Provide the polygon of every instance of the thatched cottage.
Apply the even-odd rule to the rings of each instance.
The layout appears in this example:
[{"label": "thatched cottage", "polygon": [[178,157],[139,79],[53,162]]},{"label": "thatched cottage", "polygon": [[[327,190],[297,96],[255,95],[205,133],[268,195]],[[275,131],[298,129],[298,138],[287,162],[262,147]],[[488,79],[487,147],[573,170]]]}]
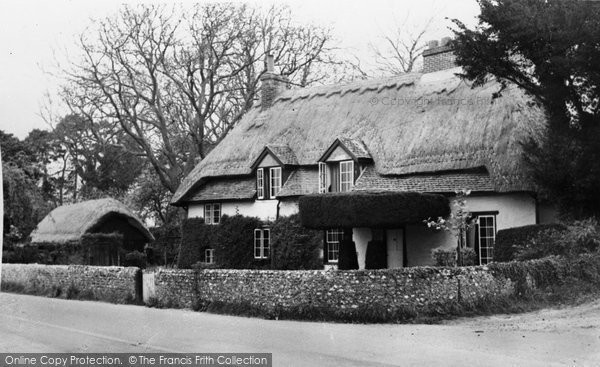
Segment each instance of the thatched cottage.
[{"label": "thatched cottage", "polygon": [[[451,200],[457,190],[472,190],[467,202],[468,209],[477,220],[477,225],[469,236],[469,245],[475,249],[480,263],[492,261],[496,231],[501,229],[550,221],[553,211],[539,203],[525,171],[520,141],[534,131],[543,127],[544,113],[530,106],[528,98],[517,87],[510,87],[497,99],[492,96],[500,87],[494,82],[475,88],[458,77],[451,48],[444,39],[441,45],[432,42],[424,54],[424,72],[348,84],[295,89],[286,88],[285,79],[275,74],[272,61],[268,61],[267,73],[262,77],[261,102],[252,108],[229,134],[185,179],[172,199],[172,204],[186,208],[188,217],[203,217],[207,224],[218,224],[220,216],[239,214],[259,217],[266,221],[300,212],[304,226],[323,229],[323,259],[326,264],[336,264],[341,238],[350,235],[356,246],[359,266],[364,267],[367,244],[376,238],[386,243],[388,268],[432,264],[431,249],[439,247],[456,247],[456,239],[449,233],[428,228],[422,220],[448,212]],[[259,251],[269,246],[269,228],[258,228],[251,234]]]},{"label": "thatched cottage", "polygon": [[119,265],[120,252],[144,251],[145,245],[154,239],[152,235],[140,220],[133,214],[129,208],[119,201],[109,198],[91,200],[69,205],[60,206],[51,211],[38,225],[31,235],[31,244],[39,246],[53,246],[80,245],[83,236],[87,234],[116,234],[123,239],[115,246],[104,246],[100,244],[94,250],[90,259],[85,259],[92,265]]}]

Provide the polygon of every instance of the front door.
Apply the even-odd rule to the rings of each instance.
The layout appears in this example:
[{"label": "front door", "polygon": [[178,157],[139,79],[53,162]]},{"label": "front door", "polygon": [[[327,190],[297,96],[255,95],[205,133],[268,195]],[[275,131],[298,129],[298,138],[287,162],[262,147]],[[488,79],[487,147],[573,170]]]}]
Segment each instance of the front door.
[{"label": "front door", "polygon": [[388,268],[398,268],[403,267],[403,247],[404,245],[403,240],[404,236],[403,229],[393,229],[391,230],[387,230],[387,254]]}]

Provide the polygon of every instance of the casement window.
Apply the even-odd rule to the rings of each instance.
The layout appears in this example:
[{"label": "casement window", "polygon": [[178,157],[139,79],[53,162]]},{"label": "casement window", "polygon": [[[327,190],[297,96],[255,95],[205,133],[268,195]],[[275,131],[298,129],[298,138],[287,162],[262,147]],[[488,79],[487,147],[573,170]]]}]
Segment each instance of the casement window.
[{"label": "casement window", "polygon": [[489,263],[493,260],[494,248],[496,233],[496,215],[478,215],[476,223],[476,239],[478,247],[479,263],[481,265]]},{"label": "casement window", "polygon": [[264,174],[264,169],[262,168],[258,168],[257,171],[256,182],[257,194],[257,198],[260,199],[264,199],[265,195]]},{"label": "casement window", "polygon": [[319,188],[318,192],[320,193],[324,193],[328,192],[328,186],[329,188],[328,179],[328,169],[327,164],[323,162],[319,162],[318,164],[319,184]]},{"label": "casement window", "polygon": [[319,170],[319,193],[334,192],[339,192],[350,191],[354,185],[355,174],[354,171],[354,161],[350,160],[349,161],[333,162],[327,163],[323,162],[319,162],[318,166]]},{"label": "casement window", "polygon": [[270,229],[266,228],[260,229],[254,229],[254,259],[268,259],[270,255]]},{"label": "casement window", "polygon": [[275,199],[281,189],[282,185],[282,167],[276,167],[264,168],[262,167],[257,169],[256,178],[257,197],[259,200],[266,199]]},{"label": "casement window", "polygon": [[339,175],[340,173],[340,192],[345,192],[351,190],[354,184],[354,161],[343,161],[338,164],[340,164]]},{"label": "casement window", "polygon": [[208,204],[204,204],[204,220],[205,224],[212,224],[210,225],[218,224],[220,223],[221,211],[221,204],[217,203],[212,203]]},{"label": "casement window", "polygon": [[339,258],[339,252],[340,242],[342,241],[344,234],[344,229],[331,229],[326,231],[326,261],[329,263],[337,263]]},{"label": "casement window", "polygon": [[269,169],[270,182],[269,189],[269,198],[272,198],[270,199],[276,198],[276,197],[280,190],[282,185],[282,171],[281,167],[273,167]]},{"label": "casement window", "polygon": [[213,264],[214,262],[214,249],[212,249],[208,248],[210,249],[205,249],[204,256],[204,263],[209,264]]}]

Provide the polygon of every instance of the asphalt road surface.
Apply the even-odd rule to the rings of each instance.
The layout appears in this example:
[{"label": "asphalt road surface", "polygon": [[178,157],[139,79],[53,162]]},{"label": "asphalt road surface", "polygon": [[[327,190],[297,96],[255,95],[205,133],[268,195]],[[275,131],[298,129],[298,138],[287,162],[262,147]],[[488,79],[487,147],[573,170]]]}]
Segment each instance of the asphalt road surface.
[{"label": "asphalt road surface", "polygon": [[532,313],[455,320],[441,325],[372,325],[279,321],[216,315],[185,310],[153,309],[139,306],[117,305],[99,302],[75,301],[0,293],[0,352],[20,353],[29,352],[125,352],[254,353],[263,352],[273,353],[273,366],[554,366],[600,366],[600,301],[558,310],[544,310]]}]

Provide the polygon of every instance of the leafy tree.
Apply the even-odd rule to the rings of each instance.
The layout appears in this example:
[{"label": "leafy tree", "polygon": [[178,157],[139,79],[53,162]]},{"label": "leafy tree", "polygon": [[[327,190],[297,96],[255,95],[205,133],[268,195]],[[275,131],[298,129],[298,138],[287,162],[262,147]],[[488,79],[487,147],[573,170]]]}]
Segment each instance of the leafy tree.
[{"label": "leafy tree", "polygon": [[305,86],[329,76],[324,72],[318,72],[319,66],[333,63],[328,55],[331,37],[328,31],[317,27],[294,25],[287,8],[274,7],[265,13],[247,6],[224,3],[220,4],[198,4],[191,9],[171,10],[164,6],[141,5],[137,7],[124,7],[119,13],[98,22],[98,27],[81,36],[79,46],[83,58],[64,71],[69,77],[62,96],[73,113],[95,123],[106,121],[114,130],[126,133],[131,139],[132,146],[126,147],[134,154],[142,154],[155,172],[162,185],[173,194],[181,180],[208,152],[213,145],[219,142],[252,106],[257,95],[260,78],[265,72],[265,54],[272,53],[281,73],[289,77],[292,83]]},{"label": "leafy tree", "polygon": [[600,94],[600,9],[597,2],[566,0],[479,0],[481,11],[478,24],[473,30],[454,19],[456,26],[454,43],[458,64],[464,68],[463,77],[474,82],[476,86],[481,85],[491,78],[495,78],[500,84],[499,95],[510,85],[516,85],[532,97],[532,103],[544,109],[547,115],[548,127],[544,134],[524,142],[527,162],[543,196],[555,200],[563,216],[578,218],[600,215]]},{"label": "leafy tree", "polygon": [[[75,115],[66,115],[54,128],[53,134],[56,143],[60,145],[65,153],[62,157],[64,161],[60,173],[60,197],[62,198],[67,185],[73,196],[73,201],[76,201],[79,195],[84,199],[90,199],[105,196],[120,197],[124,196],[141,172],[144,165],[144,159],[135,154],[128,148],[132,146],[130,138],[125,134],[114,130],[111,125],[103,121],[93,122],[81,116]],[[77,186],[81,180],[81,187]]]}]

